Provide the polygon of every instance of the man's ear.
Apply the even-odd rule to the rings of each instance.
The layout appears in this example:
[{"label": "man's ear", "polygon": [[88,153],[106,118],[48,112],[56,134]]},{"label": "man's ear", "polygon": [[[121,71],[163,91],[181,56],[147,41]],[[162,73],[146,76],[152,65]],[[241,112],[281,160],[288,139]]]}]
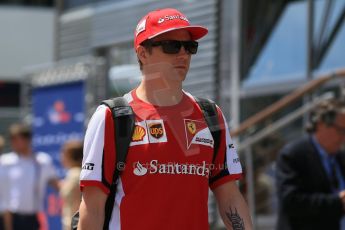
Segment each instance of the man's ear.
[{"label": "man's ear", "polygon": [[139,46],[137,50],[137,55],[139,59],[143,64],[147,64],[148,51],[143,46]]}]

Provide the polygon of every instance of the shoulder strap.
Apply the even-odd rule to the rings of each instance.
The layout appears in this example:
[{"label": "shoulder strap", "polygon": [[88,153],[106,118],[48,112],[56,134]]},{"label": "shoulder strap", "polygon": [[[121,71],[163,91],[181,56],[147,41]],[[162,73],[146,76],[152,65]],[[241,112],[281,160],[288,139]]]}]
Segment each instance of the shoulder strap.
[{"label": "shoulder strap", "polygon": [[213,162],[215,161],[218,151],[220,143],[220,140],[221,130],[219,126],[218,114],[216,104],[211,100],[203,98],[194,97],[195,99],[202,111],[207,124],[211,132],[212,136],[214,140],[214,147]]},{"label": "shoulder strap", "polygon": [[110,108],[114,120],[115,140],[116,156],[115,169],[113,173],[113,179],[112,183],[110,187],[110,193],[108,196],[105,207],[105,218],[103,230],[107,230],[109,227],[109,225],[115,200],[116,186],[123,167],[126,161],[127,152],[130,144],[135,123],[134,114],[132,109],[126,100],[122,97],[118,97],[102,101],[101,105],[103,104]]}]

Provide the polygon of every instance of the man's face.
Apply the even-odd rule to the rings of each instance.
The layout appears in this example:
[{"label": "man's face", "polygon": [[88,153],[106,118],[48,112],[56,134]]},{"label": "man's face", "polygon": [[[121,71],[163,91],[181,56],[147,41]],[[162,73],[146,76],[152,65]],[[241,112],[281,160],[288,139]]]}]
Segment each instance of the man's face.
[{"label": "man's face", "polygon": [[[175,54],[168,54],[164,53],[161,46],[154,46],[151,53],[147,50],[145,50],[145,59],[140,61],[144,63],[144,70],[146,74],[153,74],[158,72],[163,75],[164,78],[169,77],[173,80],[183,81],[185,78],[189,69],[191,59],[191,55],[182,46],[179,53]],[[153,42],[160,41],[174,40],[181,41],[190,41],[191,37],[188,31],[182,29],[168,32],[158,36],[152,39]]]},{"label": "man's face", "polygon": [[28,149],[31,143],[29,142],[31,141],[19,135],[11,135],[10,138],[10,142],[12,150],[20,154],[21,153],[22,153]]},{"label": "man's face", "polygon": [[338,114],[336,118],[336,119],[335,123],[333,127],[335,131],[337,139],[337,143],[339,147],[339,148],[343,145],[345,144],[345,114]]},{"label": "man's face", "polygon": [[329,142],[329,146],[331,147],[330,153],[336,153],[345,143],[345,114],[338,114],[335,121],[333,125],[329,126],[325,124],[321,125],[320,130],[323,134],[322,136]]}]

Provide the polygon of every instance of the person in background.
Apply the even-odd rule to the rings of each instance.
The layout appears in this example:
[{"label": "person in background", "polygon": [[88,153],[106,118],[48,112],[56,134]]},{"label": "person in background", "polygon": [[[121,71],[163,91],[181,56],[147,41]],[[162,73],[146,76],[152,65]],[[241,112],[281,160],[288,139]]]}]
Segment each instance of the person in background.
[{"label": "person in background", "polygon": [[311,114],[310,119],[310,123],[306,129],[311,134],[303,138],[300,138],[286,145],[279,154],[276,167],[277,187],[279,206],[279,210],[277,230],[339,230],[341,225],[341,220],[345,212],[345,155],[339,151],[344,143],[345,139],[345,105],[339,101],[333,99],[325,101],[319,104]]},{"label": "person in background", "polygon": [[63,203],[62,212],[62,222],[64,230],[70,230],[71,220],[72,215],[78,210],[80,203],[81,197],[81,193],[79,187],[79,180],[83,155],[83,143],[80,141],[68,141],[63,145],[61,153],[61,162],[64,168],[67,169],[67,174],[65,178],[60,185],[60,195],[62,199]]},{"label": "person in background", "polygon": [[53,165],[52,160],[47,153],[40,152],[34,153],[32,149],[31,142],[32,133],[29,127],[24,124],[17,123],[10,126],[9,132],[10,144],[12,152],[6,153],[0,156],[0,164],[3,168],[4,176],[4,182],[1,186],[1,190],[6,194],[5,210],[6,209],[4,216],[5,221],[8,225],[6,230],[38,230],[40,226],[37,216],[38,212],[43,211],[43,203],[47,184],[51,185],[58,190],[58,181],[55,169]]},{"label": "person in background", "polygon": [[6,144],[5,141],[4,137],[1,135],[0,136],[0,155],[3,153],[5,145]]}]

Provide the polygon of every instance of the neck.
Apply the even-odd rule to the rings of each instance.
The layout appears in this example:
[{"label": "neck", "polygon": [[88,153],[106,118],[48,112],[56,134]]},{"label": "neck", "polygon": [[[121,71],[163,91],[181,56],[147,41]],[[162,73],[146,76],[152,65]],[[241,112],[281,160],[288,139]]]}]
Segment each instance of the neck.
[{"label": "neck", "polygon": [[32,156],[32,152],[31,148],[27,148],[29,149],[24,149],[16,152],[21,156],[24,157],[31,157]]},{"label": "neck", "polygon": [[182,85],[181,81],[174,80],[170,81],[166,79],[159,77],[149,76],[143,76],[143,79],[136,91],[137,97],[145,102],[155,105],[160,106],[169,106],[178,104],[181,100],[183,96]]}]

